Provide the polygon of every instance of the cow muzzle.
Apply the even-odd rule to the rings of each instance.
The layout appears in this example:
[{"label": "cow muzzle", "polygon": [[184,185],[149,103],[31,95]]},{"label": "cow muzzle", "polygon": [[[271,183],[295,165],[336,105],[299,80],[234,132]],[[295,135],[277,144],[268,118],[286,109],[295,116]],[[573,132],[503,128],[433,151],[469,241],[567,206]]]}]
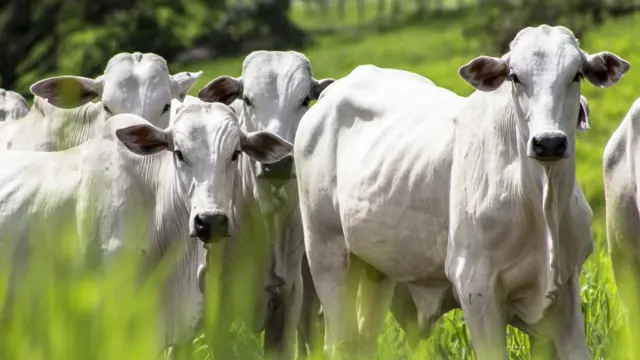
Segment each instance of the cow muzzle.
[{"label": "cow muzzle", "polygon": [[264,164],[260,163],[258,167],[258,171],[256,176],[258,179],[277,180],[287,180],[295,178],[294,167],[294,160],[292,155],[288,155],[277,162],[269,164]]},{"label": "cow muzzle", "polygon": [[569,156],[568,146],[569,144],[566,134],[558,131],[550,132],[539,133],[531,137],[529,141],[527,152],[528,157],[544,162],[558,161]]},{"label": "cow muzzle", "polygon": [[229,219],[227,215],[220,211],[203,211],[193,215],[190,234],[192,237],[196,237],[205,244],[218,242],[225,238],[230,237],[229,228]]}]

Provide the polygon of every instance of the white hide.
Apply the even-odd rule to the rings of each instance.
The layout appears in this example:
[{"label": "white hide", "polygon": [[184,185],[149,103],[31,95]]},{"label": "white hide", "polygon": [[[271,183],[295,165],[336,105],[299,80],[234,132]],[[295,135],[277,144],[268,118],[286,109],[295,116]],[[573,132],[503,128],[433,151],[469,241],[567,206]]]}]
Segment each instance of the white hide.
[{"label": "white hide", "polygon": [[375,339],[382,324],[392,296],[394,282],[405,282],[412,294],[425,322],[434,322],[440,314],[451,307],[451,289],[444,272],[447,243],[449,174],[453,135],[453,116],[465,99],[448,90],[436,86],[429,80],[414,73],[365,65],[356,68],[348,75],[332,84],[302,120],[296,136],[294,150],[307,255],[315,286],[321,301],[326,322],[325,349],[330,352],[335,346],[353,343],[358,329],[355,312],[355,299],[345,300],[342,296],[354,290],[346,281],[347,273],[356,270],[357,258],[383,273],[384,279],[361,294],[361,299],[376,298],[359,327],[365,336]]},{"label": "white hide", "polygon": [[633,324],[640,312],[640,253],[640,196],[637,189],[640,184],[640,97],[632,105],[626,115],[605,146],[603,157],[604,188],[606,211],[606,221],[608,248],[610,252],[615,281],[623,303],[629,309],[627,317],[629,321],[632,338],[637,338],[638,333]]},{"label": "white hide", "polygon": [[[247,161],[243,165],[238,181],[242,184],[234,192],[233,203],[237,208],[232,221],[238,226],[246,221],[246,209],[258,209],[269,235],[268,240],[272,245],[271,251],[270,268],[241,270],[266,275],[264,281],[257,284],[255,290],[258,297],[256,322],[251,327],[257,332],[266,327],[265,344],[267,352],[274,348],[280,352],[278,358],[287,358],[292,347],[299,315],[302,289],[300,270],[301,258],[303,254],[302,234],[298,211],[297,186],[295,179],[290,176],[277,180],[277,185],[268,179],[256,179],[265,165]],[[324,89],[332,83],[333,79],[317,80],[313,78],[309,61],[303,54],[293,51],[256,51],[246,56],[240,77],[221,76],[213,80],[198,92],[198,97],[205,102],[222,102],[231,106],[238,115],[242,130],[248,132],[267,130],[292,143],[301,118],[307,112],[310,101],[317,99]],[[256,254],[248,235],[242,235],[243,230],[239,230],[235,239],[224,243],[224,257],[228,267],[233,263],[263,264],[257,261],[250,261],[248,254]],[[219,357],[228,351],[224,340],[220,339]],[[219,325],[221,335],[228,333],[228,325],[221,321]],[[222,276],[228,283],[233,278],[228,274]],[[276,316],[274,307],[283,306]]]},{"label": "white hide", "polygon": [[[0,128],[0,149],[53,151],[67,149],[83,143],[93,136],[100,133],[100,128],[105,120],[116,114],[130,113],[143,117],[162,129],[169,125],[171,106],[177,104],[171,100],[183,101],[188,91],[202,74],[201,71],[193,73],[183,72],[173,75],[169,74],[166,61],[155,53],[135,53],[119,53],[110,59],[103,74],[94,79],[70,75],[58,76],[41,80],[31,86],[31,92],[35,95],[33,105],[27,115],[20,121],[12,122]],[[101,101],[90,102],[96,99]]]},{"label": "white hide", "polygon": [[[136,115],[124,114],[113,116],[102,129],[102,133],[81,145],[60,152],[8,151],[0,152],[1,169],[0,176],[0,231],[4,248],[14,240],[21,245],[10,261],[25,267],[28,254],[25,246],[38,229],[55,229],[64,223],[72,231],[65,235],[76,233],[78,242],[86,253],[93,253],[103,258],[125,253],[140,255],[140,261],[152,269],[173,249],[178,249],[177,262],[161,292],[166,325],[163,342],[168,346],[191,340],[202,313],[203,297],[197,282],[197,266],[204,262],[204,250],[200,241],[189,237],[195,215],[213,211],[218,193],[213,185],[235,164],[230,163],[227,152],[243,149],[242,139],[255,139],[250,135],[243,135],[232,110],[223,104],[192,104],[179,108],[174,124],[164,131]],[[53,244],[62,241],[47,231],[49,241]],[[13,281],[20,281],[18,270],[14,268]],[[286,154],[291,149],[291,144],[285,144]],[[39,226],[30,226],[34,220]],[[255,141],[248,143],[256,148]]]},{"label": "white hide", "polygon": [[0,88],[0,121],[0,125],[4,125],[1,122],[6,121],[18,120],[26,115],[29,111],[29,107],[27,101],[19,94],[13,91],[6,90]]}]

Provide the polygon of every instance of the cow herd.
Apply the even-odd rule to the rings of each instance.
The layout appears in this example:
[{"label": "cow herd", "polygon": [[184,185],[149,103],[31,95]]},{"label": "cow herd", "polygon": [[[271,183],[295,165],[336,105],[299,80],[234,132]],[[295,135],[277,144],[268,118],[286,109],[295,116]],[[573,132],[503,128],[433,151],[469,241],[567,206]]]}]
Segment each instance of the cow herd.
[{"label": "cow herd", "polygon": [[[285,358],[307,355],[315,348],[314,335],[324,331],[324,353],[348,359],[375,354],[377,338],[389,309],[413,341],[428,336],[437,320],[448,311],[461,307],[478,360],[507,358],[506,327],[511,324],[530,335],[532,357],[544,353],[555,359],[592,359],[585,338],[578,279],[583,265],[593,250],[592,211],[576,179],[576,133],[589,130],[589,105],[579,89],[584,81],[602,89],[616,84],[630,69],[630,63],[609,51],[587,54],[567,27],[541,25],[520,30],[502,57],[480,56],[459,67],[458,76],[477,90],[465,98],[415,73],[363,64],[341,79],[314,79],[308,58],[295,51],[257,51],[246,56],[240,77],[219,76],[197,91],[197,97],[187,95],[203,72],[169,74],[166,60],[154,54],[122,53],[115,55],[97,79],[69,75],[44,79],[32,85],[33,106],[15,92],[0,90],[0,250],[0,260],[12,264],[7,298],[1,308],[3,317],[11,313],[12,295],[30,261],[30,241],[63,222],[92,259],[101,263],[123,253],[135,256],[150,270],[171,256],[175,261],[160,290],[163,328],[160,334],[163,348],[182,346],[202,330],[211,274],[219,275],[219,310],[210,349],[218,359],[232,358],[231,322],[242,319],[254,332],[265,332],[264,352]],[[640,294],[640,156],[640,103],[635,102],[607,144],[603,156],[607,234],[617,286],[631,314],[640,315],[635,294]],[[244,288],[251,290],[250,317],[238,310],[233,295],[238,271],[246,273]],[[317,327],[320,305],[325,327]]]}]

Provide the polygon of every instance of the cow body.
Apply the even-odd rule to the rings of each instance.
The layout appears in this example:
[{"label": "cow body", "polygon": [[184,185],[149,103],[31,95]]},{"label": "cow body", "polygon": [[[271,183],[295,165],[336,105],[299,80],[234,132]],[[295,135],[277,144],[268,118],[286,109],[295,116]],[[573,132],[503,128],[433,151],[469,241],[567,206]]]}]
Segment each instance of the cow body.
[{"label": "cow body", "polygon": [[[326,323],[325,346],[330,347],[338,342],[352,342],[356,327],[355,316],[349,313],[355,305],[355,293],[347,304],[337,302],[353,285],[347,286],[344,265],[348,264],[349,271],[359,272],[358,263],[364,262],[383,274],[383,278],[374,283],[361,275],[356,278],[364,280],[360,300],[374,299],[369,305],[362,306],[360,332],[375,339],[388,309],[394,282],[405,282],[417,302],[416,292],[429,293],[418,306],[425,319],[432,322],[443,312],[452,307],[451,288],[443,271],[447,244],[448,191],[433,191],[433,189],[448,189],[453,129],[452,117],[464,98],[434,85],[428,80],[412,74],[369,66],[359,66],[350,74],[334,83],[301,122],[294,147],[307,254],[315,285],[323,307]],[[425,116],[419,109],[429,108],[429,116]]]},{"label": "cow body", "polygon": [[[169,124],[171,107],[179,105],[202,72],[169,74],[166,62],[162,57],[149,53],[120,53],[111,58],[106,67],[104,74],[95,79],[67,75],[44,79],[31,86],[31,91],[35,95],[33,105],[27,114],[19,121],[13,121],[0,127],[0,149],[51,151],[68,149],[84,142],[94,136],[100,134],[100,128],[109,117],[123,113],[131,113],[149,120],[153,124],[165,129]],[[101,99],[97,103],[89,102],[97,98]]]}]

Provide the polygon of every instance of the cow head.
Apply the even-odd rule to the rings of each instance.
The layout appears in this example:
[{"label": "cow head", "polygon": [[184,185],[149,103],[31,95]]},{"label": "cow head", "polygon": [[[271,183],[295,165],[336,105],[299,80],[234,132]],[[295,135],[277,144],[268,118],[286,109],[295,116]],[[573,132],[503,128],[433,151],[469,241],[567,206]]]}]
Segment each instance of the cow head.
[{"label": "cow head", "polygon": [[[199,91],[198,96],[201,100],[208,102],[221,102],[229,105],[236,100],[241,110],[244,123],[248,131],[256,131],[267,130],[292,143],[301,118],[307,111],[312,100],[317,100],[321,92],[335,80],[331,79],[317,80],[312,77],[309,60],[302,54],[294,51],[256,51],[247,56],[243,64],[242,76],[238,78],[223,76],[216,78]],[[291,179],[294,175],[292,155],[288,155],[278,162],[258,165],[257,177],[271,179]]]},{"label": "cow head", "polygon": [[280,160],[291,152],[292,145],[278,136],[266,131],[245,133],[240,129],[236,116],[231,108],[222,104],[201,103],[182,105],[177,111],[175,120],[169,128],[163,130],[150,124],[136,125],[116,130],[116,137],[131,151],[140,155],[151,155],[164,150],[172,152],[175,166],[183,192],[187,194],[190,213],[189,227],[191,236],[196,237],[206,243],[217,241],[230,235],[230,209],[239,157],[244,154],[261,163],[272,163]]},{"label": "cow head", "polygon": [[143,117],[155,125],[164,128],[168,126],[172,99],[183,100],[189,90],[201,75],[202,71],[193,73],[183,72],[170,76],[165,59],[153,53],[137,53],[120,53],[110,59],[103,74],[94,79],[78,76],[67,75],[48,78],[37,82],[31,86],[31,91],[34,95],[47,99],[51,105],[63,108],[71,108],[78,107],[99,97],[104,107],[104,112],[107,117],[123,113],[130,113]]},{"label": "cow head", "polygon": [[526,148],[527,156],[547,164],[573,155],[575,131],[588,129],[588,106],[585,98],[580,96],[580,83],[583,78],[598,87],[608,87],[618,82],[630,68],[630,64],[616,55],[606,51],[590,55],[580,49],[578,41],[569,29],[559,26],[542,25],[538,27],[528,27],[520,31],[511,43],[509,52],[500,58],[481,56],[458,69],[460,76],[471,85],[480,91],[494,91],[508,81],[511,85],[511,92],[515,105],[515,111],[528,133]]},{"label": "cow head", "polygon": [[0,121],[3,121],[11,119],[18,119],[24,117],[29,111],[29,107],[27,101],[19,94],[15,92],[2,89],[0,89]]}]

